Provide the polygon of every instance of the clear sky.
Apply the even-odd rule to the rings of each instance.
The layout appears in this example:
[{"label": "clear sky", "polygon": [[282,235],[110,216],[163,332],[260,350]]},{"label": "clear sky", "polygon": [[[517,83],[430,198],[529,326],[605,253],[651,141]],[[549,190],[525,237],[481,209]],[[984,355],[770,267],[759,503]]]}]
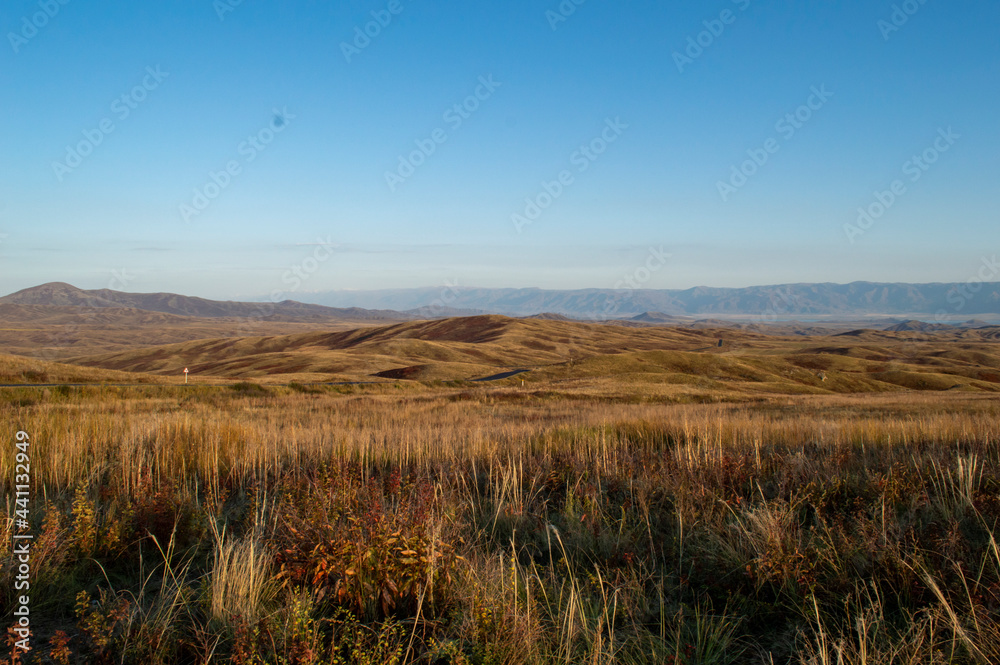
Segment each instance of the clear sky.
[{"label": "clear sky", "polygon": [[609,289],[657,252],[670,255],[640,286],[669,288],[831,281],[966,281],[999,249],[997,202],[1000,180],[1000,3],[989,1],[908,0],[659,2],[595,0],[466,2],[415,0],[279,3],[256,0],[90,3],[79,0],[7,0],[0,11],[0,272],[0,293],[52,281],[141,292],[171,291],[214,298],[252,297],[274,292],[305,301],[311,291],[441,285]]}]

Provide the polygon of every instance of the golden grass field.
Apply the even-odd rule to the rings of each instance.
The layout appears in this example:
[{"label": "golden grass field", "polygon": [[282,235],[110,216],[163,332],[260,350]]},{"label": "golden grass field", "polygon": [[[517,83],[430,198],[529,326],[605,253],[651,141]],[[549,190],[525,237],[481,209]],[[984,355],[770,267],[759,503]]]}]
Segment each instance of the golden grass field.
[{"label": "golden grass field", "polygon": [[[10,450],[17,430],[30,434],[33,494],[32,663],[668,663],[678,665],[717,663],[1000,663],[1000,552],[995,536],[1000,513],[1000,359],[994,329],[941,333],[860,333],[824,336],[771,336],[746,332],[473,317],[244,339],[212,339],[146,348],[123,346],[58,364],[23,356],[0,356],[0,382],[43,385],[0,389],[0,422]],[[9,498],[0,595],[8,620],[14,603],[13,509]],[[14,455],[0,455],[6,497],[13,495]],[[517,367],[531,372],[493,382],[468,381]],[[179,385],[184,365],[194,370],[192,386]]]}]

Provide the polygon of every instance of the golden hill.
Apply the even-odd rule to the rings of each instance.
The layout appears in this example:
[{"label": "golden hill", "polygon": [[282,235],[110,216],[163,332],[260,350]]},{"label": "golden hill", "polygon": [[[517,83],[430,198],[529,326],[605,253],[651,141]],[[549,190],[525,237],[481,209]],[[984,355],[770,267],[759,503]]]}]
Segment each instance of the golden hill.
[{"label": "golden hill", "polygon": [[872,392],[896,390],[1000,390],[1000,350],[993,330],[933,332],[868,332],[824,337],[778,336],[739,331],[664,327],[636,327],[545,319],[516,319],[500,316],[478,316],[370,327],[336,332],[313,332],[265,337],[209,339],[79,357],[70,361],[88,367],[176,376],[187,366],[195,377],[284,381],[327,381],[470,380],[512,369],[532,370],[505,381],[558,384],[563,389],[614,392],[622,390],[656,393],[729,394]]},{"label": "golden hill", "polygon": [[125,307],[84,308],[73,306],[0,303],[0,349],[7,353],[30,356],[42,355],[51,360],[123,350],[137,347],[252,334],[279,335],[314,330],[320,325],[329,330],[357,329],[372,322],[348,319],[317,322],[275,320],[271,317],[260,320],[243,317],[222,317],[210,318],[178,315]]},{"label": "golden hill", "polygon": [[0,354],[0,385],[21,384],[61,384],[84,383],[164,383],[164,377],[73,365],[20,356]]}]

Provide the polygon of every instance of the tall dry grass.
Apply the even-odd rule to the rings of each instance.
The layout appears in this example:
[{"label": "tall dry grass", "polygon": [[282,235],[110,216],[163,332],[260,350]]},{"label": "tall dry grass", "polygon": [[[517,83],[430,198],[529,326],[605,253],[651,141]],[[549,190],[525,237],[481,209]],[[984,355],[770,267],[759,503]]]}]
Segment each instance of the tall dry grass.
[{"label": "tall dry grass", "polygon": [[[262,391],[101,388],[16,396],[0,406],[4,430],[30,432],[40,552],[48,552],[41,587],[54,593],[42,608],[56,628],[75,636],[76,653],[97,662],[250,662],[669,663],[801,662],[806,663],[987,662],[994,658],[1000,603],[1000,556],[994,535],[1000,514],[1000,418],[991,400],[951,395],[778,398],[738,404],[650,404],[541,391],[489,389],[410,394]],[[0,456],[3,478],[12,479],[12,456]]]}]

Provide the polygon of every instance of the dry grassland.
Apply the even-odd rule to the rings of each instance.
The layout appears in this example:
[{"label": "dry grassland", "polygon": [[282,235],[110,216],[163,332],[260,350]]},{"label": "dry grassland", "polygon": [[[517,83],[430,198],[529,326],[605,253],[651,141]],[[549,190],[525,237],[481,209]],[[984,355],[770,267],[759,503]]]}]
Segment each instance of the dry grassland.
[{"label": "dry grassland", "polygon": [[[538,377],[523,389],[514,378],[500,384],[452,387],[402,382],[359,386],[173,386],[4,389],[0,397],[1,431],[31,434],[36,544],[32,585],[36,662],[153,663],[786,663],[1000,663],[1000,554],[995,537],[1000,511],[1000,407],[990,394],[966,392],[780,396],[742,392],[715,404],[685,403],[685,392],[657,400],[627,385],[588,392],[585,377],[569,387]],[[3,607],[12,607],[13,571],[8,520],[0,588]],[[6,497],[14,474],[12,454],[0,458]]]}]

